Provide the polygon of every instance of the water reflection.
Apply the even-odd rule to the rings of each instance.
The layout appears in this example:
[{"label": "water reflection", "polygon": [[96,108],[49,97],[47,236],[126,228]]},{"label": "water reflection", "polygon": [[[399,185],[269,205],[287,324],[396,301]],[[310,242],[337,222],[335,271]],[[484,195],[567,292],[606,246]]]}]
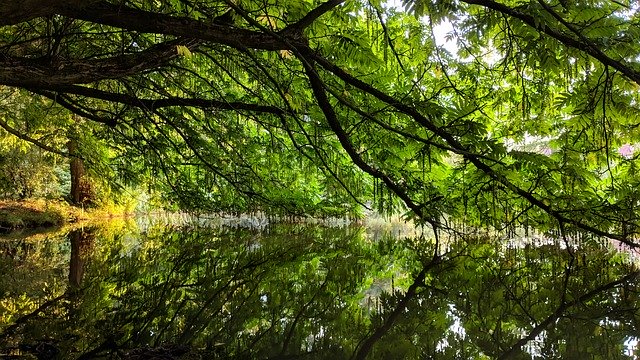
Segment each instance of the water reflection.
[{"label": "water reflection", "polygon": [[315,359],[413,359],[550,358],[633,359],[638,355],[639,321],[638,271],[628,254],[613,251],[585,238],[568,247],[564,242],[544,241],[537,246],[494,241],[479,237],[453,243],[436,253],[434,242],[425,237],[396,238],[397,231],[372,233],[363,227],[331,227],[320,224],[271,224],[257,231],[241,227],[188,225],[173,227],[145,223],[141,226],[124,225],[78,229],[44,237],[0,240],[0,357],[52,359],[144,358]]},{"label": "water reflection", "polygon": [[80,287],[85,269],[85,265],[95,238],[93,228],[78,228],[69,232],[68,236],[71,248],[71,251],[69,265],[69,282],[72,287]]}]

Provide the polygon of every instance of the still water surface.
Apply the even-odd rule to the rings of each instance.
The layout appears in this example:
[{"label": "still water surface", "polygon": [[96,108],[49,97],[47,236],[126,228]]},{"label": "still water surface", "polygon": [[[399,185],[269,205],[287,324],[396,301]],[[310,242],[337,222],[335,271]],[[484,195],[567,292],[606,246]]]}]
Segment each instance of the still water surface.
[{"label": "still water surface", "polygon": [[218,219],[169,226],[164,222],[139,219],[121,220],[45,234],[4,236],[0,242],[0,358],[25,359],[495,359],[637,359],[640,324],[637,260],[633,253],[616,251],[600,242],[582,238],[578,246],[551,239],[520,241],[474,237],[436,246],[430,236],[387,225],[368,227],[339,224],[271,224]]}]

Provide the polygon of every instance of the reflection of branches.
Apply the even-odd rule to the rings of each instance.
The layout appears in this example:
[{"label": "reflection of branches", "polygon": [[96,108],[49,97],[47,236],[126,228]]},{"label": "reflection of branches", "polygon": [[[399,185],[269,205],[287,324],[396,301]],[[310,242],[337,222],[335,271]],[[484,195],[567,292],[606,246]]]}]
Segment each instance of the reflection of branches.
[{"label": "reflection of branches", "polygon": [[428,264],[424,265],[422,269],[414,279],[413,283],[409,287],[405,294],[398,302],[395,308],[380,326],[368,337],[362,340],[358,345],[351,358],[357,360],[365,359],[373,347],[375,343],[381,339],[392,327],[397,319],[405,310],[409,302],[417,296],[417,290],[421,287],[425,286],[424,282],[428,271],[440,263],[440,258],[435,255]]},{"label": "reflection of branches", "polygon": [[562,302],[556,310],[544,320],[532,329],[527,336],[524,337],[519,340],[509,349],[500,355],[497,359],[508,359],[513,358],[516,354],[525,344],[534,339],[548,327],[559,319],[569,309],[575,306],[583,303],[604,292],[615,288],[636,279],[640,275],[640,271],[635,271],[617,280],[598,287],[569,302]]},{"label": "reflection of branches", "polygon": [[186,264],[188,264],[189,260],[187,253],[182,253],[174,262],[173,266],[169,271],[167,275],[167,281],[163,285],[158,297],[156,304],[148,313],[147,319],[143,323],[139,329],[138,334],[142,333],[151,323],[156,315],[159,314],[162,307],[165,304],[166,298],[172,289],[170,285],[172,285],[169,280]]},{"label": "reflection of branches", "polygon": [[[531,289],[527,292],[523,291],[519,297],[517,292],[512,289],[503,277],[499,277],[498,280],[504,288],[508,297],[509,298],[513,299],[518,307],[530,321],[536,323],[537,321],[531,313],[528,308],[523,302],[526,297],[531,295]],[[524,276],[528,282],[528,274],[524,273],[522,276],[517,278],[515,282],[521,281]],[[514,273],[517,273],[526,268],[526,266],[521,267],[523,268],[513,270]],[[505,264],[501,262],[500,265],[500,272],[502,272],[504,268],[503,267]],[[478,306],[478,310],[482,307]]]},{"label": "reflection of branches", "polygon": [[38,316],[47,309],[55,305],[60,301],[66,298],[69,294],[65,293],[45,302],[32,312],[17,319],[15,323],[5,329],[0,336],[0,341],[4,341],[8,337],[14,334],[19,327],[34,318]]},{"label": "reflection of branches", "polygon": [[324,288],[326,286],[329,279],[330,271],[326,275],[324,280],[318,289],[308,301],[301,307],[290,326],[290,328],[283,342],[281,354],[286,354],[288,348],[291,340],[294,334],[295,329],[300,319],[310,306],[313,305],[314,301]]},{"label": "reflection of branches", "polygon": [[[185,321],[187,325],[183,331],[179,338],[179,343],[185,343],[189,341],[191,337],[204,329],[209,323],[209,319],[221,313],[225,309],[225,305],[231,304],[231,298],[238,293],[238,290],[243,288],[247,285],[253,284],[245,297],[237,306],[239,310],[256,291],[260,285],[263,277],[267,270],[256,272],[260,267],[264,267],[269,268],[267,264],[289,254],[292,248],[282,250],[278,250],[264,255],[257,259],[250,259],[246,264],[241,264],[240,259],[243,253],[238,253],[235,259],[229,262],[237,265],[229,270],[232,274],[228,281],[211,294],[200,306],[199,310]],[[229,323],[235,317],[232,313]],[[242,311],[236,311],[237,314],[242,314]],[[213,304],[217,304],[217,308],[213,308]],[[228,331],[223,327],[220,331]],[[207,314],[207,320],[203,317]]]}]

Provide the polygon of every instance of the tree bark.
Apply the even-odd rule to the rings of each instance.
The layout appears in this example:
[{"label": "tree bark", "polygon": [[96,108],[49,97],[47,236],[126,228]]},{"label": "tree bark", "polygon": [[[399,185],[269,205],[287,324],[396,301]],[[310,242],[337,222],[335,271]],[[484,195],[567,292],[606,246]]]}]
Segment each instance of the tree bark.
[{"label": "tree bark", "polygon": [[52,58],[33,59],[21,57],[3,56],[0,60],[0,84],[11,86],[45,88],[56,85],[65,85],[87,83],[92,83],[100,80],[121,78],[141,73],[151,69],[155,69],[165,65],[178,56],[177,49],[178,45],[193,47],[196,41],[179,39],[157,44],[134,54],[117,55],[109,58],[93,59],[74,59]]},{"label": "tree bark", "polygon": [[12,0],[0,0],[0,26],[17,24],[26,21],[39,17],[49,16],[63,10],[71,8],[78,9],[90,5],[100,0],[24,0],[20,1]]},{"label": "tree bark", "polygon": [[83,160],[76,156],[78,152],[78,145],[76,139],[70,139],[67,144],[69,154],[74,156],[71,161],[70,164],[71,186],[70,197],[73,204],[78,205],[82,204],[84,198],[82,189],[83,189],[82,183],[85,175],[85,170]]}]

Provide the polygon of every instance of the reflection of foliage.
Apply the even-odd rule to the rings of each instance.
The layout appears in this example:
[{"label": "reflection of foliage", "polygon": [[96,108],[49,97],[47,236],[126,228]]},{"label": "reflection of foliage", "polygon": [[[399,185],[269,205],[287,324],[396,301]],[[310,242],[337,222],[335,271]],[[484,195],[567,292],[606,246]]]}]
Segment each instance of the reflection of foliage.
[{"label": "reflection of foliage", "polygon": [[[124,267],[124,275],[131,284],[121,289],[115,298],[119,304],[115,313],[106,319],[106,325],[121,324],[119,343],[125,346],[148,343],[157,346],[163,342],[173,342],[193,344],[244,358],[263,357],[280,354],[295,353],[306,346],[324,345],[340,354],[342,348],[350,348],[349,343],[342,344],[340,339],[323,337],[321,333],[332,334],[346,333],[341,327],[355,325],[340,317],[348,305],[338,294],[357,294],[358,279],[374,260],[362,249],[356,248],[358,233],[340,238],[340,248],[328,251],[334,243],[331,229],[295,227],[296,235],[285,237],[277,228],[264,238],[246,231],[229,234],[204,233],[185,236],[174,232],[154,236],[146,244],[148,248],[121,260]],[[163,238],[162,244],[154,245]]]},{"label": "reflection of foliage", "polygon": [[57,239],[32,241],[26,240],[0,240],[0,271],[3,275],[0,279],[0,329],[4,330],[5,326],[12,323],[21,316],[34,310],[39,306],[39,302],[60,294],[65,283],[64,270],[66,266],[68,250]]},{"label": "reflection of foliage", "polygon": [[[624,343],[630,336],[638,336],[638,288],[634,281],[639,275],[629,265],[611,263],[613,256],[595,248],[584,247],[579,256],[560,249],[558,245],[498,250],[499,244],[482,242],[474,245],[455,245],[443,259],[440,267],[431,272],[423,288],[407,306],[407,316],[400,318],[394,329],[382,339],[372,353],[374,358],[393,358],[392,353],[402,353],[411,358],[481,358],[530,359],[534,355],[550,358],[581,358],[610,359],[625,358]],[[387,300],[384,312],[391,313],[397,305],[396,295]]]},{"label": "reflection of foliage", "polygon": [[[141,239],[122,228],[85,232],[95,237],[92,256],[86,262],[81,286],[65,288],[59,281],[49,293],[67,295],[24,323],[12,336],[0,335],[0,346],[11,347],[45,342],[70,357],[96,358],[111,353],[147,355],[158,352],[177,357],[179,353],[202,358],[353,358],[393,359],[532,358],[534,354],[548,358],[564,358],[578,353],[580,358],[609,359],[624,358],[624,340],[638,335],[638,290],[633,267],[597,246],[584,245],[570,253],[556,244],[505,249],[487,239],[451,244],[445,253],[433,257],[433,244],[423,239],[400,241],[387,237],[375,242],[367,241],[361,228],[338,228],[295,224],[271,226],[261,233],[244,229],[149,229]],[[18,242],[6,246],[2,269],[14,279],[20,271],[17,260],[42,266],[40,257],[11,255]],[[35,297],[49,298],[35,288],[2,282],[2,289],[23,289],[4,292],[1,301],[18,303],[23,293],[36,304]],[[0,325],[5,327],[17,320],[24,312],[16,311]],[[48,276],[43,272],[27,277],[34,285]],[[58,245],[53,251],[66,256],[69,250]],[[44,254],[44,249],[28,254]]]}]

